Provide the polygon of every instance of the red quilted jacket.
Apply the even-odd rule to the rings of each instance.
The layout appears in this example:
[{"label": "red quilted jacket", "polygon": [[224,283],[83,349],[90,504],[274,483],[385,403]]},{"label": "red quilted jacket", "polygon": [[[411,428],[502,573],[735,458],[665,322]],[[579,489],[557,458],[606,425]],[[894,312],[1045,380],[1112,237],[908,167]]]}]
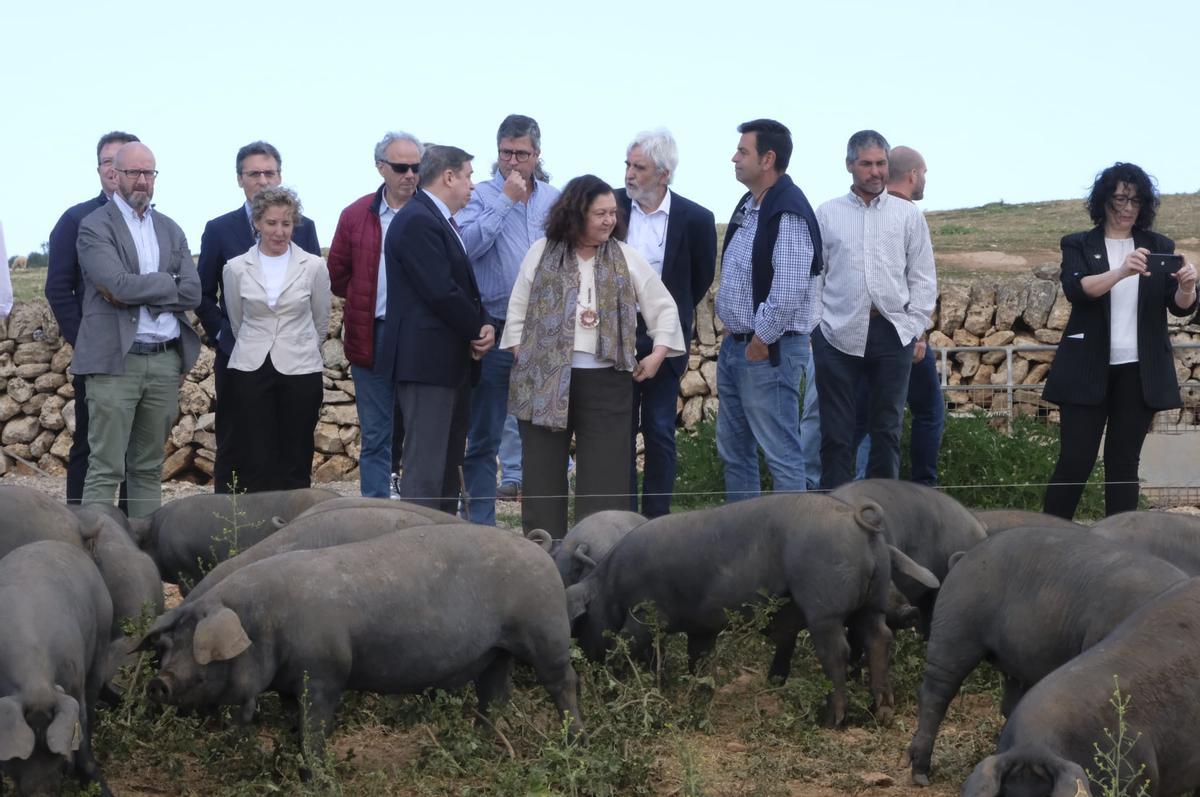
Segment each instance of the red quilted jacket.
[{"label": "red quilted jacket", "polygon": [[336,295],[345,298],[343,343],[345,354],[350,363],[370,368],[374,366],[373,338],[379,261],[382,245],[382,230],[379,217],[379,210],[383,189],[382,185],[376,192],[363,196],[344,209],[339,219],[327,260],[332,292]]}]

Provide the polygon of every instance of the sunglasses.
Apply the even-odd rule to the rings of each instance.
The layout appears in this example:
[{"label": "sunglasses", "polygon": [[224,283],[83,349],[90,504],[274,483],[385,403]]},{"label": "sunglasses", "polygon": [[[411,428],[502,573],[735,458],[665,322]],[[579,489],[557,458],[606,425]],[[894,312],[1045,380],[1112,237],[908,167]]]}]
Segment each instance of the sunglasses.
[{"label": "sunglasses", "polygon": [[418,173],[419,163],[397,163],[384,160],[380,162],[386,163],[395,173],[402,175],[407,173],[411,170],[414,175]]}]

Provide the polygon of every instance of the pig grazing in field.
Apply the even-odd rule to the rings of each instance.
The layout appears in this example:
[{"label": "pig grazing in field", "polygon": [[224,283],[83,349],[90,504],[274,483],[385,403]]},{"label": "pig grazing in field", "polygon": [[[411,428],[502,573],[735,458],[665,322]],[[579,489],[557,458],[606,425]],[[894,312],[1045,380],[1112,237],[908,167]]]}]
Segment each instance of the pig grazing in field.
[{"label": "pig grazing in field", "polygon": [[1117,733],[1117,718],[1111,702],[1116,685],[1129,703],[1125,713],[1125,739],[1133,744],[1123,757],[1120,782],[1130,785],[1129,795],[1148,780],[1147,794],[1156,797],[1190,794],[1200,787],[1200,760],[1195,733],[1200,724],[1200,579],[1192,578],[1167,590],[1127,618],[1101,642],[1049,674],[1028,693],[1011,714],[998,740],[997,753],[980,762],[962,788],[962,797],[996,797],[1003,794],[1097,795],[1101,793],[1088,779],[1085,768],[1096,771],[1094,743],[1107,752],[1114,746],[1105,732]]},{"label": "pig grazing in field", "polygon": [[1061,528],[1084,530],[1089,527],[1056,516],[1030,510],[1012,509],[975,510],[975,515],[984,526],[989,536],[1011,528],[1026,527]]},{"label": "pig grazing in field", "polygon": [[937,579],[886,543],[882,531],[885,518],[875,503],[852,506],[827,496],[811,494],[777,495],[761,497],[719,507],[657,517],[631,530],[587,576],[567,590],[569,612],[582,648],[590,658],[601,659],[608,648],[605,632],[620,632],[632,638],[635,649],[644,656],[650,644],[650,631],[637,609],[642,603],[653,603],[666,631],[687,633],[690,663],[709,653],[727,622],[726,612],[743,610],[769,597],[791,599],[778,614],[771,634],[779,646],[771,675],[786,678],[798,628],[807,627],[824,671],[833,683],[828,722],[839,725],[846,714],[847,624],[857,630],[864,642],[871,673],[871,691],[882,719],[889,717],[893,703],[887,677],[891,634],[884,620],[893,563],[934,586]]},{"label": "pig grazing in field", "polygon": [[235,495],[221,494],[204,494],[185,497],[165,504],[149,517],[130,520],[131,526],[137,544],[155,560],[163,581],[179,585],[184,594],[213,565],[228,558],[236,542],[236,550],[244,550],[277,530],[276,518],[288,521],[317,503],[337,498],[337,492],[316,488]]},{"label": "pig grazing in field", "polygon": [[606,510],[588,516],[580,521],[560,540],[553,539],[546,531],[535,529],[526,536],[542,546],[554,560],[566,587],[578,582],[632,529],[646,522],[647,518],[635,512],[619,510]]},{"label": "pig grazing in field", "polygon": [[55,540],[78,546],[82,544],[78,523],[73,512],[63,503],[50,496],[33,489],[19,486],[2,486],[0,490],[0,558],[19,546],[32,542],[46,540]]},{"label": "pig grazing in field", "polygon": [[[274,534],[239,554],[218,564],[187,595],[188,602],[200,597],[222,580],[246,566],[281,553],[300,550],[316,550],[373,539],[386,534],[412,527],[430,525],[461,525],[461,521],[451,515],[433,510],[422,512],[394,506],[373,506],[343,509],[335,512],[322,512],[302,515]],[[429,513],[435,514],[440,520],[430,520]]]},{"label": "pig grazing in field", "polygon": [[918,726],[908,750],[914,783],[927,785],[934,740],[947,708],[967,676],[984,659],[991,661],[1006,677],[1002,711],[1008,716],[1024,692],[1058,667],[1099,642],[1121,622],[1168,587],[1186,578],[1183,572],[1161,559],[1124,549],[1083,530],[1040,528],[1013,528],[995,536],[965,554],[950,571],[941,590],[926,651],[926,668],[918,699]]},{"label": "pig grazing in field", "polygon": [[[864,501],[872,501],[884,508],[887,520],[884,531],[886,541],[897,548],[940,580],[944,578],[949,569],[950,558],[955,554],[969,549],[986,538],[984,527],[975,516],[958,502],[941,491],[917,483],[892,479],[866,479],[845,484],[832,492],[832,497],[856,505]],[[926,638],[938,591],[895,571],[891,577],[897,589],[919,613],[918,628]]]},{"label": "pig grazing in field", "polygon": [[94,563],[82,549],[68,543],[45,541],[28,544],[0,559],[0,629],[4,630],[0,650],[0,771],[12,778],[19,794],[58,794],[64,769],[71,764],[81,783],[98,782],[102,794],[109,794],[91,750],[94,707],[107,670],[106,660],[112,608],[106,587]]},{"label": "pig grazing in field", "polygon": [[1094,534],[1134,550],[1139,550],[1169,561],[1191,576],[1200,575],[1200,517],[1181,513],[1154,511],[1132,511],[1110,516],[1096,523],[1092,530]]},{"label": "pig grazing in field", "polygon": [[448,517],[456,522],[466,522],[457,516],[414,503],[383,498],[374,498],[354,496],[343,496],[312,506],[291,520],[329,512],[340,512],[346,509],[368,509],[399,510],[423,515],[433,522],[445,522]]},{"label": "pig grazing in field", "polygon": [[254,563],[225,578],[202,596],[167,613],[152,627],[143,644],[157,649],[161,667],[150,687],[152,698],[184,706],[237,705],[241,722],[251,721],[259,694],[269,690],[308,701],[306,730],[317,743],[332,730],[334,710],[344,689],[393,694],[475,684],[482,715],[492,701],[506,697],[514,660],[529,663],[576,733],[582,730],[578,709],[576,675],[570,663],[570,638],[563,585],[552,563],[536,545],[492,527],[461,525],[419,527],[391,533],[373,540],[320,550],[288,552]]},{"label": "pig grazing in field", "polygon": [[122,523],[124,516],[118,508],[102,505],[87,505],[77,510],[76,514],[84,537],[109,592],[113,606],[112,639],[122,637],[121,623],[126,620],[137,621],[146,609],[155,617],[163,612],[164,606],[163,585],[156,565],[149,555],[138,548]]}]

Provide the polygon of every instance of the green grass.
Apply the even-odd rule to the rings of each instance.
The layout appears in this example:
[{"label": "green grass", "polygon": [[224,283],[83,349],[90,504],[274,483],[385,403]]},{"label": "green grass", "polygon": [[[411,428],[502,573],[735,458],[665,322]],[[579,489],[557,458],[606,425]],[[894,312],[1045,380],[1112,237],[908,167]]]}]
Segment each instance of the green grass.
[{"label": "green grass", "polygon": [[44,298],[44,291],[47,269],[23,269],[10,272],[15,300],[25,302],[38,298]]}]

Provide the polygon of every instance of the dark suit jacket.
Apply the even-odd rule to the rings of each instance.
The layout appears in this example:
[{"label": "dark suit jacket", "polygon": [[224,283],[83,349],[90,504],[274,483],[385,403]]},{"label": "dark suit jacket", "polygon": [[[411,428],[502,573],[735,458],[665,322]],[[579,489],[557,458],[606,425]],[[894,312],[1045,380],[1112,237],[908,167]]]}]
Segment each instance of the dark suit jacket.
[{"label": "dark suit jacket", "polygon": [[477,339],[482,326],[493,322],[482,307],[480,295],[467,255],[452,227],[429,196],[420,189],[391,222],[384,245],[387,280],[387,312],[382,346],[375,359],[376,370],[391,362],[393,382],[416,382],[458,388],[468,377],[473,384],[478,379],[478,363],[470,358],[470,341]]},{"label": "dark suit jacket", "polygon": [[[218,350],[227,356],[232,352],[234,338],[223,296],[222,276],[224,267],[227,262],[246,253],[256,243],[256,232],[250,223],[243,204],[233,211],[208,221],[203,232],[197,267],[201,281],[202,297],[196,312],[209,338],[217,341]],[[300,225],[294,229],[293,242],[302,249],[320,257],[321,252],[314,224],[311,219],[302,216]]]},{"label": "dark suit jacket", "polygon": [[90,213],[108,202],[108,198],[102,191],[99,196],[73,206],[64,212],[49,235],[48,267],[44,292],[64,338],[74,346],[76,341],[82,315],[83,299],[83,277],[79,262],[76,245],[80,223]]},{"label": "dark suit jacket", "polygon": [[[695,307],[703,298],[714,280],[717,246],[714,214],[702,206],[672,191],[671,204],[666,233],[662,280],[676,302],[685,343],[691,342]],[[631,201],[625,189],[618,189],[615,194],[620,207],[628,220],[631,212]],[[677,377],[681,377],[687,366],[687,355],[667,359]],[[638,331],[640,350],[647,341],[644,324],[639,316]]]},{"label": "dark suit jacket", "polygon": [[[1043,395],[1047,401],[1097,406],[1104,401],[1107,389],[1110,348],[1110,295],[1092,298],[1084,293],[1081,282],[1084,277],[1107,272],[1109,267],[1103,229],[1098,227],[1089,231],[1071,234],[1062,239],[1061,281],[1064,293],[1072,305],[1071,313],[1048,377]],[[1176,282],[1165,275],[1157,274],[1147,277],[1129,277],[1138,280],[1138,311],[1137,330],[1138,360],[1144,401],[1149,407],[1159,410],[1181,406],[1172,350],[1163,308],[1176,315],[1185,316],[1195,311],[1196,305],[1184,309],[1175,304]],[[1134,244],[1156,254],[1174,252],[1174,244],[1169,238],[1153,232],[1134,229]]]}]

